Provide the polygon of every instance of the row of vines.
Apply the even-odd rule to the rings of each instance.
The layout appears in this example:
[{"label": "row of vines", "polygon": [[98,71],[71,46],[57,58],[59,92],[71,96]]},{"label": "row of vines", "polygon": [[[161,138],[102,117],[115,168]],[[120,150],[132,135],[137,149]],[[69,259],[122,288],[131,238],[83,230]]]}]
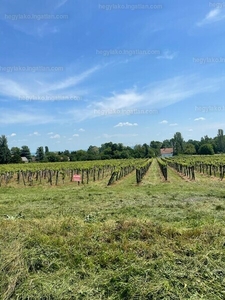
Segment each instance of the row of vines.
[{"label": "row of vines", "polygon": [[224,178],[225,174],[225,157],[224,155],[212,156],[202,155],[200,156],[185,156],[168,158],[164,159],[168,164],[170,166],[176,170],[178,172],[194,180],[195,178],[195,173],[203,174],[220,178],[221,180]]},{"label": "row of vines", "polygon": [[126,159],[122,160],[89,161],[54,163],[37,163],[4,165],[0,166],[0,186],[12,183],[22,184],[25,186],[29,186],[45,184],[54,185],[62,184],[74,181],[74,176],[79,176],[78,184],[88,184],[89,182],[93,182],[109,178],[108,185],[112,184],[116,181],[128,175],[136,169],[140,169],[147,165],[150,166],[150,160],[146,159]]}]

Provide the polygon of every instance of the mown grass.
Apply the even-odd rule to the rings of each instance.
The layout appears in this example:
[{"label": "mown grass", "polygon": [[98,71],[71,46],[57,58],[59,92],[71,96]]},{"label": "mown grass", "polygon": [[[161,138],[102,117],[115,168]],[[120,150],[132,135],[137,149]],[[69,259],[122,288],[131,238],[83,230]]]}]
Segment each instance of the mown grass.
[{"label": "mown grass", "polygon": [[15,186],[0,189],[0,271],[1,299],[33,300],[62,299],[179,299],[225,299],[225,182],[215,181],[199,177],[195,182],[186,181],[170,170],[170,183],[155,179],[151,181],[152,172],[158,172],[155,164],[145,176],[143,184],[136,186],[134,173],[130,175],[119,183],[107,188],[101,182],[83,186],[69,185],[54,187],[29,187],[19,188]]}]

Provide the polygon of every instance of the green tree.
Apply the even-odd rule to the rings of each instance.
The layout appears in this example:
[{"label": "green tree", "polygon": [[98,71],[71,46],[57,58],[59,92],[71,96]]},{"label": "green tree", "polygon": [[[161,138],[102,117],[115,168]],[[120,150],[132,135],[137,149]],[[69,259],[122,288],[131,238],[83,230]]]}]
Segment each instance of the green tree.
[{"label": "green tree", "polygon": [[225,143],[223,131],[224,130],[220,129],[218,130],[217,139],[217,151],[221,153],[224,153],[225,151]]},{"label": "green tree", "polygon": [[145,149],[141,147],[143,146],[140,144],[136,144],[134,147],[134,158],[144,158],[145,156]]},{"label": "green tree", "polygon": [[88,151],[83,150],[80,150],[76,151],[76,156],[78,161],[83,161],[87,160],[88,157],[87,152]]},{"label": "green tree", "polygon": [[196,150],[194,145],[191,143],[185,143],[184,150],[184,154],[187,154],[191,155],[196,154]]},{"label": "green tree", "polygon": [[176,155],[183,154],[184,152],[184,141],[182,136],[180,132],[176,132],[174,135],[173,140],[174,155]]},{"label": "green tree", "polygon": [[30,150],[28,146],[25,145],[21,147],[20,153],[21,157],[25,157],[29,160],[31,160],[31,155]]},{"label": "green tree", "polygon": [[68,157],[70,156],[70,151],[68,150],[64,150],[63,155],[64,155]]},{"label": "green tree", "polygon": [[36,160],[42,162],[40,161],[44,161],[45,157],[44,150],[42,146],[41,146],[37,148],[36,155]]},{"label": "green tree", "polygon": [[120,155],[120,158],[124,159],[129,158],[130,158],[130,154],[129,150],[124,149],[124,151],[123,149],[120,153],[119,151]]},{"label": "green tree", "polygon": [[171,140],[167,139],[163,141],[161,147],[162,148],[171,148],[172,147]]},{"label": "green tree", "polygon": [[205,144],[211,144],[213,148],[214,153],[218,152],[217,147],[215,140],[216,139],[209,138],[208,135],[204,135],[206,136],[202,137],[199,145],[201,146]]},{"label": "green tree", "polygon": [[208,143],[209,144],[204,144],[200,146],[199,150],[199,154],[206,155],[213,155],[214,153],[213,147],[212,145]]},{"label": "green tree", "polygon": [[60,157],[57,153],[51,152],[47,152],[45,155],[46,160],[49,162],[58,162],[60,161]]},{"label": "green tree", "polygon": [[22,161],[21,156],[21,152],[20,148],[16,147],[12,147],[10,151],[11,153],[11,161],[9,162],[14,163],[21,163]]},{"label": "green tree", "polygon": [[49,149],[48,146],[45,146],[45,154],[49,153]]},{"label": "green tree", "polygon": [[5,164],[9,163],[11,159],[11,155],[10,151],[8,147],[8,144],[7,139],[5,135],[2,135],[0,138],[0,164]]},{"label": "green tree", "polygon": [[162,142],[158,141],[151,141],[150,143],[150,147],[154,150],[155,154],[155,156],[159,156],[160,154],[160,149],[162,145]]},{"label": "green tree", "polygon": [[100,159],[99,150],[100,149],[96,146],[94,146],[90,145],[87,151],[88,156],[88,160],[93,160]]},{"label": "green tree", "polygon": [[198,152],[200,145],[200,141],[190,139],[186,142],[189,144],[192,144],[195,148],[196,153],[198,153]]}]

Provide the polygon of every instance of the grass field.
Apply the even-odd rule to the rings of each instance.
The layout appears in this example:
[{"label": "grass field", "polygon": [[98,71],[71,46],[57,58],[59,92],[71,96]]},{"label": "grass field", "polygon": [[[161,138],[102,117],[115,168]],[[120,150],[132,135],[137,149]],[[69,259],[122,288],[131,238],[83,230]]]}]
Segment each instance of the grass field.
[{"label": "grass field", "polygon": [[111,186],[107,186],[108,178],[86,185],[69,184],[57,186],[18,186],[12,183],[0,189],[0,299],[34,300],[61,299],[122,299],[133,300],[144,299],[148,300],[155,299],[201,299],[210,300],[225,299],[225,181],[197,173],[195,182],[184,178],[168,167],[168,182],[165,182],[155,159],[140,185],[136,185],[135,171]]}]

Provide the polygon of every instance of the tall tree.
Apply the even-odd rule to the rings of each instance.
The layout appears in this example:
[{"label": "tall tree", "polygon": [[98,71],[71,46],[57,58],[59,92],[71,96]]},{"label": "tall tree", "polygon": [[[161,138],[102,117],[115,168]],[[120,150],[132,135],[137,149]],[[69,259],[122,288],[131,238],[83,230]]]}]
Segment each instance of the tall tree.
[{"label": "tall tree", "polygon": [[36,160],[39,161],[43,161],[45,157],[44,150],[42,146],[41,146],[37,148],[36,155]]},{"label": "tall tree", "polygon": [[137,158],[144,158],[145,156],[145,150],[142,146],[141,144],[136,144],[134,147],[134,157]]},{"label": "tall tree", "polygon": [[87,151],[88,156],[88,160],[95,160],[100,158],[99,152],[99,148],[96,146],[94,146],[90,145]]},{"label": "tall tree", "polygon": [[159,156],[160,154],[160,149],[162,145],[162,142],[158,141],[151,141],[150,146],[154,151],[155,152],[155,156]]},{"label": "tall tree", "polygon": [[21,163],[22,161],[21,156],[21,152],[20,148],[16,147],[12,147],[11,150],[11,163]]},{"label": "tall tree", "polygon": [[217,150],[218,152],[222,152],[222,154],[225,150],[225,144],[223,130],[221,129],[218,130],[217,139]]},{"label": "tall tree", "polygon": [[[213,148],[214,153],[217,152],[218,152],[218,150],[216,144],[215,139],[209,138],[208,135],[204,135],[206,136],[202,137],[199,145],[201,146],[207,144],[211,144],[211,145]],[[198,152],[199,154],[200,149],[200,147]],[[219,138],[217,137],[216,137],[217,139]]]},{"label": "tall tree", "polygon": [[180,132],[177,132],[174,134],[173,141],[174,155],[183,154],[184,150],[184,141],[182,136]]},{"label": "tall tree", "polygon": [[29,160],[31,160],[31,155],[30,150],[28,146],[25,145],[21,147],[21,157],[25,157]]},{"label": "tall tree", "polygon": [[172,147],[171,140],[167,139],[165,140],[164,140],[161,146],[161,148],[171,148]]},{"label": "tall tree", "polygon": [[7,139],[5,135],[2,135],[0,138],[0,164],[5,164],[9,163],[11,159],[11,155],[10,151],[8,147],[8,144]]},{"label": "tall tree", "polygon": [[49,150],[48,146],[45,146],[45,153],[46,155],[49,151]]}]

